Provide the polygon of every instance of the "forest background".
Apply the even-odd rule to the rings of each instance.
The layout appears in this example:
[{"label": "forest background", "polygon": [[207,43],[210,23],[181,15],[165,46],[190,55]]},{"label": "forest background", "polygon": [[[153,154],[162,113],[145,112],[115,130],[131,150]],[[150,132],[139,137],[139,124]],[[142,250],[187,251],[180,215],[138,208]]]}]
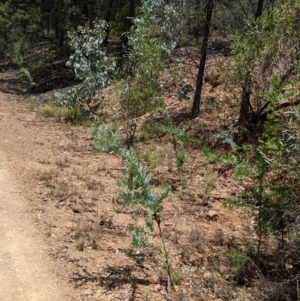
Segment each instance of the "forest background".
[{"label": "forest background", "polygon": [[[242,207],[253,217],[253,223],[245,226],[248,237],[240,244],[222,245],[222,252],[216,252],[214,256],[227,267],[227,272],[222,271],[218,280],[211,274],[204,276],[206,285],[217,295],[216,283],[224,281],[227,287],[251,287],[255,300],[299,300],[299,269],[300,259],[299,212],[299,94],[300,0],[239,0],[235,1],[219,0],[170,1],[157,0],[107,1],[35,0],[29,1],[7,0],[0,3],[0,55],[2,72],[17,72],[16,92],[25,96],[41,94],[52,90],[56,92],[41,113],[45,117],[51,117],[60,122],[89,126],[93,123],[92,134],[97,151],[118,155],[127,167],[116,186],[118,202],[123,206],[139,206],[144,208],[145,225],[136,224],[129,230],[133,242],[127,255],[136,256],[136,249],[144,249],[150,260],[153,256],[153,244],[150,239],[155,231],[160,238],[162,247],[160,263],[163,267],[168,298],[175,297],[170,289],[180,285],[181,280],[176,268],[179,264],[172,264],[161,224],[163,220],[163,204],[175,185],[168,177],[155,183],[159,155],[147,153],[144,157],[142,149],[152,140],[159,144],[163,140],[170,144],[173,152],[175,169],[171,171],[180,187],[191,189],[189,180],[195,176],[188,159],[196,148],[211,169],[226,173],[239,182],[240,188],[222,202],[229,208]],[[197,127],[201,122],[202,114],[219,110],[221,94],[212,94],[220,85],[227,96],[224,109],[230,118],[225,121],[209,120],[221,126],[212,133],[200,137]],[[190,253],[201,253],[198,249],[205,240],[194,234],[190,236],[190,246],[186,249],[180,246],[182,263],[191,257]],[[169,106],[165,95],[171,91],[176,97],[176,110]],[[205,188],[199,198],[211,200],[207,175]],[[207,73],[206,62],[208,57],[214,57],[215,69]],[[223,300],[235,300],[233,295],[222,292],[217,296]],[[206,82],[211,90],[203,96],[203,86]],[[198,70],[191,78],[188,73],[189,68]],[[218,216],[210,212],[211,219]]]}]

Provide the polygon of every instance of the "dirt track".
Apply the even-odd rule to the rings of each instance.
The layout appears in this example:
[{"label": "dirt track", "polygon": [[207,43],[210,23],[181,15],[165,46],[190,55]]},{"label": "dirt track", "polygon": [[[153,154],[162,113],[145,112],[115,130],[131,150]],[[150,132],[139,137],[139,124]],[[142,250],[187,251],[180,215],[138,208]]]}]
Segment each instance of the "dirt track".
[{"label": "dirt track", "polygon": [[38,223],[35,223],[30,213],[30,202],[24,195],[22,188],[22,184],[18,182],[15,176],[18,173],[27,173],[24,169],[24,163],[31,164],[27,161],[33,154],[26,152],[26,144],[31,142],[25,140],[22,136],[24,129],[24,125],[18,118],[15,106],[12,101],[13,97],[6,94],[0,93],[0,152],[0,301],[41,301],[68,300],[67,294],[61,283],[56,276],[55,270],[55,266],[47,255],[47,248],[40,236]]}]

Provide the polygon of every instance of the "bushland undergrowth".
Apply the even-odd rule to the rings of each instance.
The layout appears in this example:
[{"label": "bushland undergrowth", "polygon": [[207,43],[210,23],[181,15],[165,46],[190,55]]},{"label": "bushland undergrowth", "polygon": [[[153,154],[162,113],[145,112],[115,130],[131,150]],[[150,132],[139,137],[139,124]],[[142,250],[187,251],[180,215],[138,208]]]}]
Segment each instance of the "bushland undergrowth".
[{"label": "bushland undergrowth", "polygon": [[[122,161],[127,163],[127,167],[123,173],[123,177],[117,182],[118,198],[119,202],[128,205],[141,205],[146,209],[147,215],[145,222],[145,226],[136,225],[131,229],[132,245],[135,248],[145,248],[149,247],[148,237],[149,233],[146,229],[150,230],[150,232],[154,232],[153,220],[155,222],[158,229],[162,244],[165,258],[165,263],[168,275],[168,281],[169,285],[172,285],[174,281],[172,272],[173,270],[169,257],[169,253],[166,247],[162,230],[160,226],[161,222],[161,217],[162,201],[167,197],[170,190],[170,186],[166,186],[159,195],[151,189],[151,176],[146,170],[133,150],[128,149],[124,142],[120,133],[117,129],[114,133],[112,128],[107,126],[105,129],[94,128],[92,135],[96,142],[96,149],[100,151],[111,152],[117,153]],[[131,254],[132,250],[129,250],[129,254]],[[110,139],[114,137],[117,139]]]},{"label": "bushland undergrowth", "polygon": [[[218,140],[230,146],[231,150],[223,151],[222,156],[215,150],[207,149],[204,153],[210,163],[220,163],[235,171],[234,176],[241,181],[244,192],[224,203],[230,207],[237,206],[248,207],[255,220],[253,227],[249,225],[248,230],[256,236],[250,245],[245,243],[242,249],[230,249],[219,257],[229,258],[236,283],[240,285],[251,285],[256,278],[263,277],[267,282],[276,284],[268,295],[269,301],[275,296],[285,300],[299,300],[298,284],[299,280],[299,201],[299,133],[300,111],[294,99],[298,92],[297,84],[290,79],[291,72],[298,69],[298,58],[295,51],[297,47],[296,40],[292,40],[293,68],[284,70],[283,74],[276,74],[285,55],[281,55],[281,36],[276,35],[278,27],[272,25],[274,21],[281,21],[282,12],[288,12],[284,3],[280,9],[256,21],[252,20],[247,34],[237,36],[235,42],[235,50],[244,49],[237,56],[236,73],[252,72],[252,76],[263,77],[264,87],[258,85],[253,87],[255,107],[250,104],[251,118],[257,118],[258,138],[251,144],[240,145],[234,138],[234,125],[227,131],[220,131],[212,136],[212,140]],[[183,168],[190,140],[185,131],[176,127],[163,101],[160,88],[159,76],[166,58],[176,46],[177,29],[174,23],[178,16],[175,8],[158,1],[143,0],[137,18],[132,19],[132,27],[127,36],[126,58],[128,62],[128,71],[115,70],[115,61],[99,50],[104,40],[105,23],[95,23],[94,29],[80,27],[77,34],[70,34],[71,44],[75,51],[68,64],[73,67],[78,78],[83,79],[83,86],[66,96],[60,95],[57,101],[72,111],[74,121],[78,121],[88,110],[96,90],[111,84],[117,97],[119,111],[114,113],[119,115],[122,125],[122,130],[115,126],[95,126],[92,133],[97,150],[119,155],[120,159],[126,163],[126,168],[116,187],[120,204],[143,206],[147,214],[144,226],[136,222],[131,232],[133,248],[149,248],[149,238],[157,230],[161,239],[169,286],[175,283],[172,264],[161,227],[161,217],[162,203],[168,196],[171,187],[167,186],[159,193],[151,186],[151,177],[143,165],[135,149],[135,136],[138,130],[150,133],[159,133],[171,137],[179,178],[184,179]],[[159,123],[146,122],[138,126],[139,118],[145,113],[154,111],[161,117]],[[288,32],[280,32],[281,35],[293,36],[290,31],[298,32],[291,24],[288,14],[285,14]],[[299,14],[299,6],[294,0],[288,0],[294,9],[295,17]],[[279,110],[282,102],[291,103],[288,110]],[[261,61],[267,62],[266,70],[259,70],[258,66]],[[164,22],[159,17],[160,13],[166,15]],[[270,25],[268,32],[259,30]],[[272,58],[278,59],[276,64],[272,64]],[[186,96],[184,89],[180,99]],[[299,75],[295,71],[294,78]],[[265,119],[260,119],[264,115]]]},{"label": "bushland undergrowth", "polygon": [[[270,294],[272,301],[276,294],[285,300],[294,300],[293,296],[298,295],[299,261],[299,244],[300,234],[298,225],[299,221],[299,206],[298,197],[300,188],[299,183],[300,168],[299,163],[299,136],[300,106],[296,106],[285,112],[274,112],[268,115],[268,119],[265,123],[263,133],[256,145],[245,145],[238,150],[238,147],[232,144],[228,136],[222,141],[236,147],[235,154],[230,155],[211,154],[208,150],[206,154],[208,160],[219,161],[228,166],[235,169],[235,177],[243,181],[244,191],[236,197],[228,200],[224,203],[230,207],[248,207],[255,220],[253,230],[256,236],[255,244],[248,246],[245,255],[261,273],[278,283],[277,289]],[[278,85],[269,96],[271,108],[275,107],[279,99],[288,99],[291,95],[282,93]],[[279,288],[288,278],[290,282],[289,286]],[[275,272],[269,273],[274,269],[281,272]]]}]

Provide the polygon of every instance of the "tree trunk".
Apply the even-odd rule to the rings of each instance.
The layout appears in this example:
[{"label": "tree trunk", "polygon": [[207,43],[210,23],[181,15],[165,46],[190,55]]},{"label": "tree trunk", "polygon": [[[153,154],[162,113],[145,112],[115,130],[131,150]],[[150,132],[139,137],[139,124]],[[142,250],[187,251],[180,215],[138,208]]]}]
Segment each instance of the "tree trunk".
[{"label": "tree trunk", "polygon": [[252,81],[251,73],[252,72],[248,71],[245,76],[242,86],[242,96],[240,110],[238,123],[241,124],[245,124],[249,122],[251,114],[251,105],[250,101],[251,89],[251,79]]},{"label": "tree trunk", "polygon": [[180,19],[180,31],[179,35],[180,37],[178,42],[178,46],[181,47],[183,44],[184,36],[187,36],[188,29],[187,28],[187,19],[185,15],[186,15],[186,0],[180,0],[179,4],[180,11],[182,15],[182,16]]},{"label": "tree trunk", "polygon": [[211,19],[214,6],[214,0],[208,0],[206,7],[206,20],[203,39],[201,51],[200,63],[198,71],[196,86],[192,110],[192,119],[197,118],[195,117],[199,116],[200,110],[200,105],[201,97],[203,82],[204,73],[206,60],[208,44],[209,35],[211,22]]},{"label": "tree trunk", "polygon": [[[250,122],[251,118],[252,109],[250,99],[251,92],[251,88],[252,76],[251,71],[248,71],[245,75],[242,85],[242,94],[241,99],[240,112],[238,122],[240,124],[245,124]],[[257,5],[257,9],[255,15],[256,20],[258,18],[262,15],[264,0],[259,0]]]},{"label": "tree trunk", "polygon": [[129,4],[129,14],[131,18],[133,18],[135,14],[135,0],[131,0]]},{"label": "tree trunk", "polygon": [[63,27],[61,26],[60,25],[57,29],[57,34],[58,44],[61,48],[62,47],[65,39],[65,32]]},{"label": "tree trunk", "polygon": [[262,14],[263,10],[264,0],[259,0],[257,6],[255,17],[255,19],[259,18]]},{"label": "tree trunk", "polygon": [[[112,18],[111,13],[112,8],[114,3],[114,0],[110,0],[109,3],[106,14],[105,19],[105,20],[109,25],[110,23]],[[103,42],[104,45],[107,45],[108,43],[110,29],[109,26],[108,26],[106,30],[106,34],[105,38]]]},{"label": "tree trunk", "polygon": [[199,40],[199,36],[200,30],[199,31],[200,24],[200,17],[201,1],[199,0],[196,1],[196,6],[195,8],[197,12],[196,21],[197,23],[196,36],[197,44]]}]

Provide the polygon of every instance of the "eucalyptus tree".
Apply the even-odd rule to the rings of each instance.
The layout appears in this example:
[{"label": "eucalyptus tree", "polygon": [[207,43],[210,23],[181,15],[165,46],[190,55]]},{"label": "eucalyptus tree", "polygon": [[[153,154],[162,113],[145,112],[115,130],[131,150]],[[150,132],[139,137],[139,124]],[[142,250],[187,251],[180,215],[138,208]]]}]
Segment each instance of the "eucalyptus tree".
[{"label": "eucalyptus tree", "polygon": [[206,6],[206,15],[204,31],[202,44],[200,61],[197,78],[195,94],[194,93],[194,98],[192,110],[192,118],[196,118],[199,115],[200,111],[200,105],[201,95],[203,83],[205,66],[207,53],[209,35],[210,31],[212,15],[214,6],[215,4],[215,0],[208,0]]}]

